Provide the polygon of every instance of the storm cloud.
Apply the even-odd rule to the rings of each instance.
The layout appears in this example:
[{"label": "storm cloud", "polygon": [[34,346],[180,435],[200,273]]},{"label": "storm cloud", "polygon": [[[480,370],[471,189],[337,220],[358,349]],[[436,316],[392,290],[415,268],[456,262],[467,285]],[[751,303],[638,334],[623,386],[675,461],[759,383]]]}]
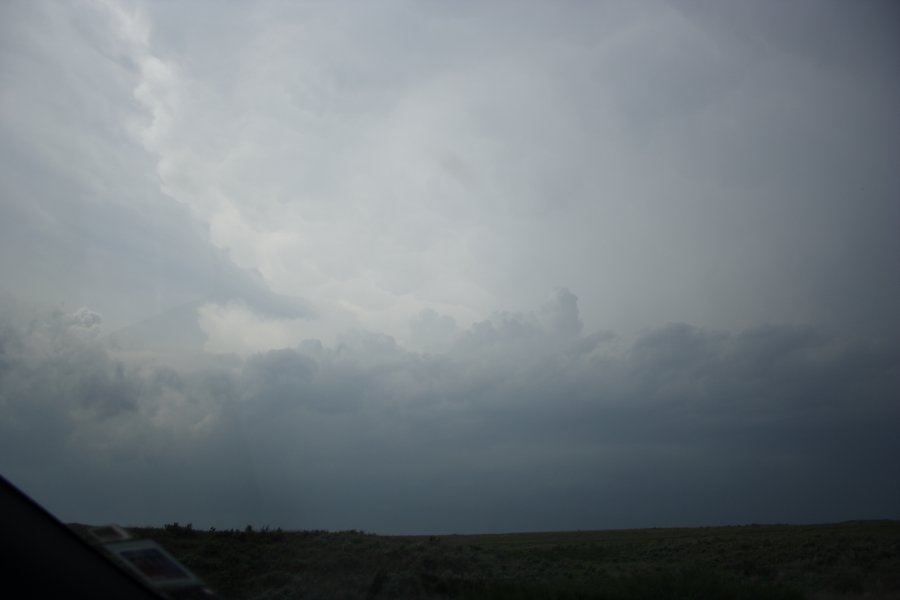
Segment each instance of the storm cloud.
[{"label": "storm cloud", "polygon": [[[574,335],[567,323],[578,317],[573,294],[561,291],[547,307],[527,314],[498,314],[460,332],[443,354],[411,353],[383,334],[358,331],[331,348],[313,340],[247,357],[202,355],[187,369],[144,358],[118,355],[84,332],[84,313],[43,315],[22,328],[6,314],[3,323],[3,453],[8,474],[69,519],[191,520],[204,525],[276,524],[294,527],[354,527],[383,531],[487,531],[766,521],[812,521],[891,514],[900,495],[888,458],[900,451],[896,430],[900,384],[896,346],[880,346],[816,330],[768,326],[733,334],[674,324],[651,331],[626,344],[610,333]],[[539,318],[553,312],[569,314],[563,324]]]},{"label": "storm cloud", "polygon": [[98,2],[4,2],[0,16],[0,471],[64,519],[133,524],[191,520],[195,525],[357,528],[389,532],[488,531],[899,517],[900,493],[891,458],[900,455],[900,235],[900,144],[899,11],[889,2],[728,3],[695,1],[564,3],[156,3]]}]

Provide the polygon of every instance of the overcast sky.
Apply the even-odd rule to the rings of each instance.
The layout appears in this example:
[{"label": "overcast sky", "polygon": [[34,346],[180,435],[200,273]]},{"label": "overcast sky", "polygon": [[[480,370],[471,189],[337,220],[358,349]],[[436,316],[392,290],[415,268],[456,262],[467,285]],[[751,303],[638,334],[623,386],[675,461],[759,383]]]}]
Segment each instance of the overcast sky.
[{"label": "overcast sky", "polygon": [[529,2],[217,2],[19,1],[0,2],[0,472],[64,520],[131,525],[181,521],[204,527],[267,526],[431,533],[900,518],[900,107],[900,9],[888,0]]}]

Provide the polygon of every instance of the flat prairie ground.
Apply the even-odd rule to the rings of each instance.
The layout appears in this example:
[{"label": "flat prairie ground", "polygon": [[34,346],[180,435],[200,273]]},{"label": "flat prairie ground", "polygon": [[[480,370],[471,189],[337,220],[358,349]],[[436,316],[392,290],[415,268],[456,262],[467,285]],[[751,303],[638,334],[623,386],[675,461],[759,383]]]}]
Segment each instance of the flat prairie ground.
[{"label": "flat prairie ground", "polygon": [[161,543],[225,599],[336,598],[460,598],[483,599],[530,598],[605,599],[802,599],[832,600],[858,598],[900,600],[900,521],[864,521],[817,525],[767,525],[470,535],[388,536],[356,532],[253,530],[199,531],[188,525],[169,524],[163,528],[129,527],[133,535]]}]

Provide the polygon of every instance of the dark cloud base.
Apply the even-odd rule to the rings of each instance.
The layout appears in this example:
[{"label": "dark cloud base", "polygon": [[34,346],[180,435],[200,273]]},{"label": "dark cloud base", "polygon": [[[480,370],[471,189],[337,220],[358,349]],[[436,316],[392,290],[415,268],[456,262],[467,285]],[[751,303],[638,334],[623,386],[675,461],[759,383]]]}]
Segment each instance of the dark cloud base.
[{"label": "dark cloud base", "polygon": [[575,296],[561,291],[556,301],[532,315],[498,314],[462,333],[444,354],[409,353],[387,336],[359,332],[331,349],[314,340],[248,357],[200,355],[189,364],[170,365],[160,358],[111,350],[97,334],[100,317],[86,310],[70,314],[4,308],[0,324],[0,452],[2,472],[65,520],[156,525],[175,520],[220,527],[253,524],[300,528],[357,528],[385,532],[440,532],[569,529],[760,522],[804,522],[900,516],[900,489],[893,460],[900,455],[900,373],[897,347],[847,338],[815,329],[771,326],[735,333],[712,332],[681,324],[663,326],[627,343],[611,334],[581,334]]}]

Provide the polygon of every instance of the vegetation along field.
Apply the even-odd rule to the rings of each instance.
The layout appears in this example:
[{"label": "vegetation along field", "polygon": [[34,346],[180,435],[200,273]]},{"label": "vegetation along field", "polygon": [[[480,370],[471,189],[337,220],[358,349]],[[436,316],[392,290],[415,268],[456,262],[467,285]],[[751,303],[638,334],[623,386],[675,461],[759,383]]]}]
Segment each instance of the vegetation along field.
[{"label": "vegetation along field", "polygon": [[162,528],[130,528],[133,535],[158,541],[226,599],[331,598],[469,598],[473,599],[548,598],[625,600],[634,598],[791,599],[900,598],[900,521],[866,521],[819,525],[759,525],[673,529],[650,529],[485,535],[385,536],[358,532],[255,530],[198,531],[189,525],[170,524]]}]

